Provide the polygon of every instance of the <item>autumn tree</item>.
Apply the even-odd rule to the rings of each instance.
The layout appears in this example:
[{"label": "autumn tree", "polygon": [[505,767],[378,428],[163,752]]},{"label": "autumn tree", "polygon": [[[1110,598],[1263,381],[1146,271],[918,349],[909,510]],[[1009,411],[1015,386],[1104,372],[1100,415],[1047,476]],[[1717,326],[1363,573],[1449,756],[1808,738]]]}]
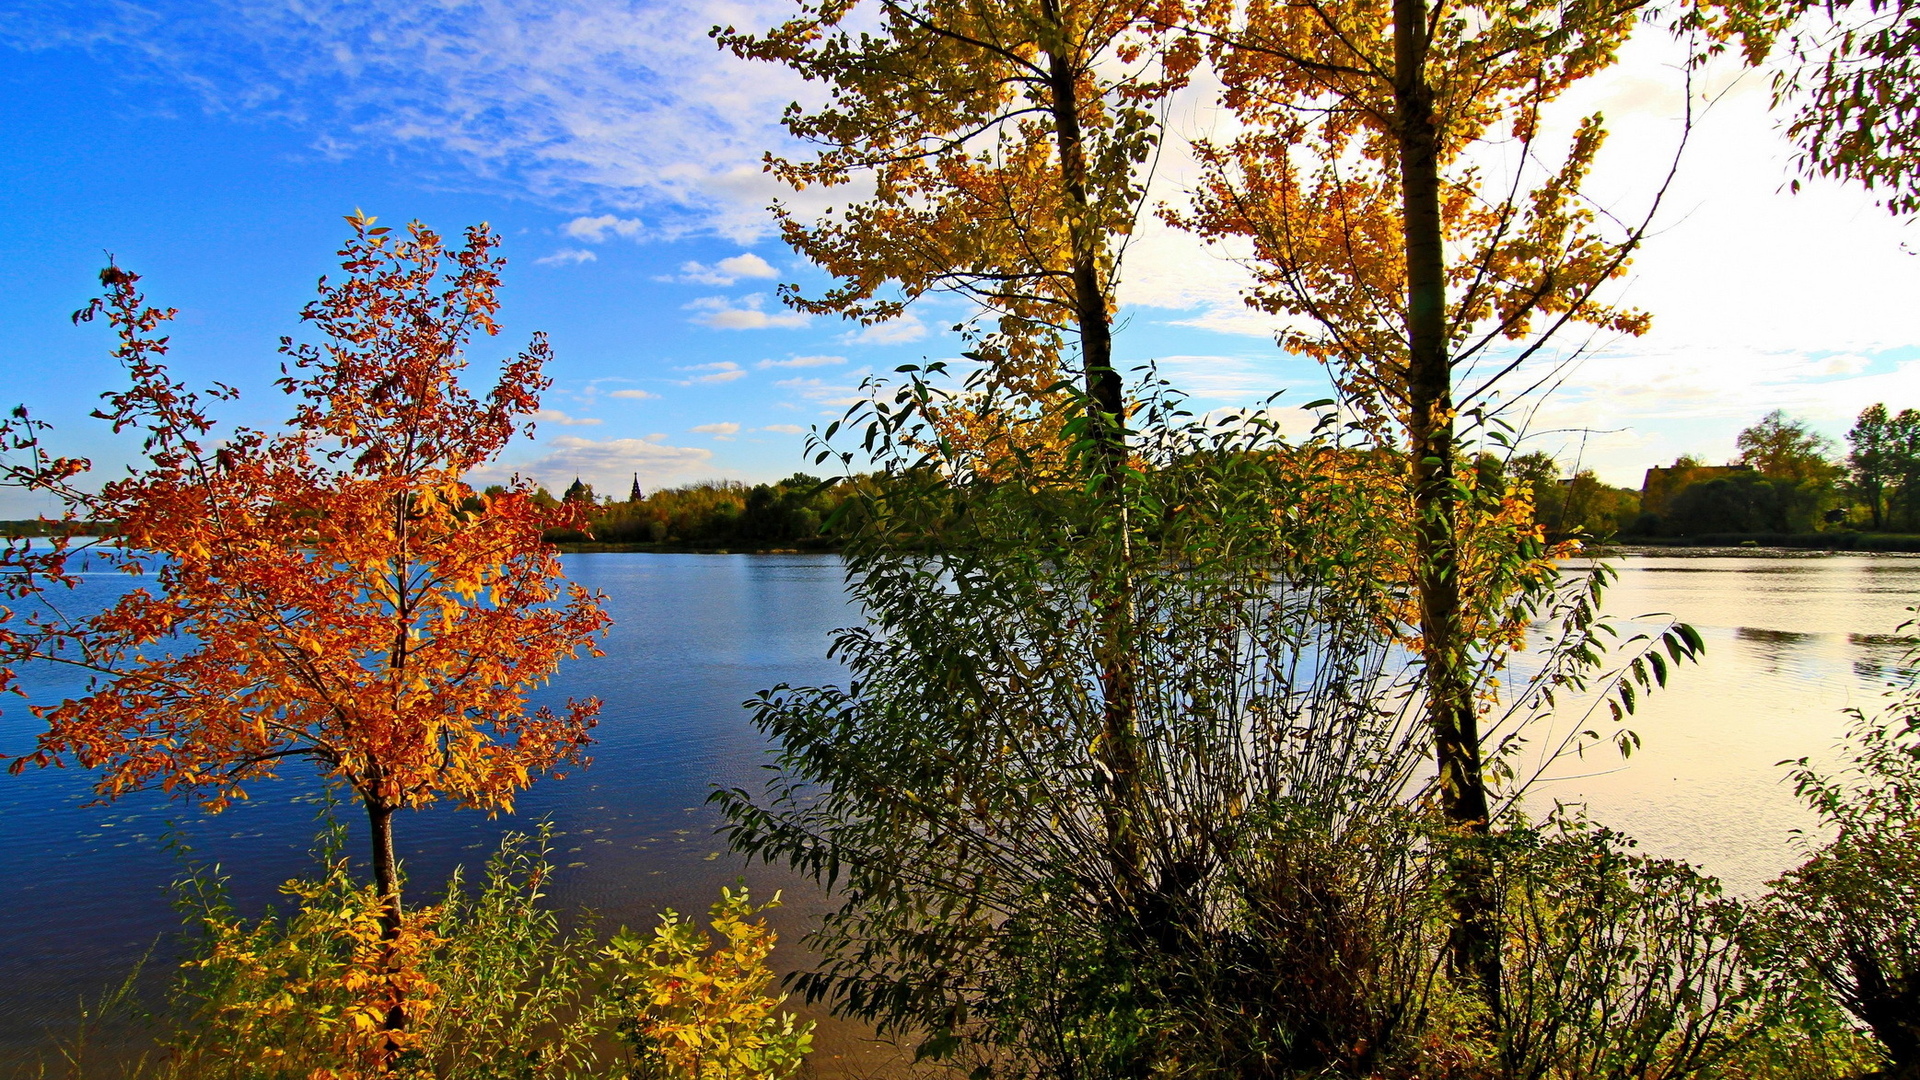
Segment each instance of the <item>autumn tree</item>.
[{"label": "autumn tree", "polygon": [[[791,105],[784,120],[793,136],[820,147],[810,158],[768,157],[767,168],[795,190],[870,185],[870,192],[810,221],[784,206],[775,208],[785,240],[836,279],[819,297],[786,290],[786,300],[802,310],[874,323],[896,317],[927,293],[952,293],[976,306],[986,331],[975,339],[987,397],[1001,392],[1040,406],[1024,416],[1040,426],[1022,435],[1016,413],[989,403],[958,418],[946,409],[938,438],[1072,460],[1066,483],[1083,486],[1107,507],[1090,537],[1120,555],[1088,563],[1103,568],[1085,584],[1105,631],[1098,658],[1113,874],[1123,892],[1147,889],[1147,859],[1133,819],[1141,770],[1135,754],[1134,651],[1127,550],[1133,526],[1123,490],[1129,463],[1127,394],[1113,355],[1115,296],[1125,242],[1137,223],[1159,138],[1158,103],[1183,84],[1199,50],[1155,47],[1155,26],[1179,10],[1166,0],[996,0],[962,5],[919,0],[880,0],[868,6],[828,0],[762,35],[716,29],[720,45],[743,57],[780,63],[829,88],[830,101],[815,112]],[[1075,370],[1078,417],[1059,409],[1064,366]],[[997,469],[992,454],[964,455],[970,468]]]},{"label": "autumn tree", "polygon": [[[1426,709],[1442,807],[1461,841],[1455,875],[1453,965],[1497,1011],[1502,966],[1490,866],[1478,852],[1494,817],[1479,716],[1487,656],[1500,646],[1474,630],[1474,610],[1507,602],[1528,556],[1518,537],[1497,531],[1475,541],[1473,488],[1462,480],[1463,438],[1478,432],[1499,443],[1498,414],[1537,380],[1514,380],[1567,327],[1634,336],[1649,324],[1645,314],[1607,302],[1602,290],[1624,272],[1650,218],[1623,221],[1597,209],[1584,188],[1607,132],[1597,114],[1559,128],[1552,106],[1573,86],[1610,66],[1648,9],[1640,0],[1593,4],[1397,1],[1349,4],[1250,0],[1212,5],[1191,31],[1207,39],[1241,135],[1198,147],[1205,172],[1192,215],[1175,215],[1210,238],[1244,237],[1253,244],[1254,306],[1290,318],[1279,344],[1327,364],[1346,402],[1382,440],[1405,453],[1405,516],[1413,532],[1409,583],[1418,601],[1410,622],[1424,668]],[[1686,17],[1714,35],[1731,34],[1738,20],[1708,21],[1704,8]],[[1475,556],[1474,543],[1512,544],[1505,555]],[[1477,558],[1497,572],[1474,581],[1462,569]]]},{"label": "autumn tree", "polygon": [[[218,438],[206,398],[175,379],[163,363],[170,341],[158,333],[174,312],[146,305],[135,275],[112,265],[100,275],[107,291],[74,319],[106,319],[118,336],[116,354],[131,380],[97,415],[143,435],[145,463],[91,495],[65,488],[73,516],[114,523],[112,545],[93,551],[142,582],[98,614],[74,623],[39,622],[28,632],[34,657],[93,673],[85,695],[36,710],[48,723],[35,749],[11,767],[72,762],[99,771],[98,792],[107,799],[150,786],[220,809],[296,757],[314,761],[323,776],[350,789],[367,812],[384,935],[399,933],[401,889],[392,836],[395,813],[445,798],[492,812],[506,810],[536,775],[582,760],[598,701],[574,700],[558,713],[527,701],[567,657],[590,651],[606,620],[596,598],[564,580],[543,528],[578,524],[573,510],[542,511],[522,483],[476,498],[462,476],[494,459],[536,411],[549,352],[542,336],[504,364],[493,387],[478,396],[461,384],[470,341],[497,333],[498,239],[481,225],[455,250],[417,222],[400,237],[355,213],[339,281],[325,280],[301,317],[321,335],[318,345],[282,340],[282,386],[296,406],[282,433],[238,429]],[[216,385],[212,400],[236,393]]]}]

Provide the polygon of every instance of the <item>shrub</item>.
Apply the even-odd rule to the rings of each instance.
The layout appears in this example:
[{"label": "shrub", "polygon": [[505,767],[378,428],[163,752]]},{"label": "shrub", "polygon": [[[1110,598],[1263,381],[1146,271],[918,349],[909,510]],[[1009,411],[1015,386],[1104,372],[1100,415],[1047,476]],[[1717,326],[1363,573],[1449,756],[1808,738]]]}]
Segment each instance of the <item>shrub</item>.
[{"label": "shrub", "polygon": [[812,1022],[797,1024],[793,1014],[775,1012],[783,999],[766,993],[773,976],[765,964],[777,937],[757,915],[780,904],[778,894],[765,905],[752,905],[746,890],[722,890],[722,899],[710,909],[710,925],[727,943],[716,949],[709,934],[669,909],[648,938],[622,930],[602,951],[599,969],[608,975],[608,1003],[618,1016],[618,1029],[635,1051],[636,1065],[631,1075],[649,1080],[783,1080],[799,1068],[811,1047]]},{"label": "shrub", "polygon": [[[282,886],[291,904],[251,920],[236,913],[221,879],[199,868],[180,883],[180,902],[189,923],[188,947],[165,1011],[151,1018],[161,1050],[124,1063],[119,1073],[130,1080],[658,1080],[785,1080],[810,1050],[810,1025],[774,1011],[780,1000],[765,993],[774,973],[765,965],[776,938],[744,891],[725,891],[712,916],[728,944],[708,953],[708,936],[669,911],[650,940],[623,931],[609,943],[597,941],[591,924],[566,932],[542,891],[552,874],[550,828],[544,825],[532,835],[508,834],[472,891],[456,872],[440,904],[410,911],[397,938],[382,938],[383,903],[373,888],[355,885],[340,851],[345,829],[332,825],[319,844],[319,873]],[[83,1018],[83,1035],[59,1050],[71,1079],[100,1075],[100,1054],[87,1038],[109,1009],[139,1014],[131,979]],[[397,1009],[407,1021],[403,1029],[389,1022]]]}]

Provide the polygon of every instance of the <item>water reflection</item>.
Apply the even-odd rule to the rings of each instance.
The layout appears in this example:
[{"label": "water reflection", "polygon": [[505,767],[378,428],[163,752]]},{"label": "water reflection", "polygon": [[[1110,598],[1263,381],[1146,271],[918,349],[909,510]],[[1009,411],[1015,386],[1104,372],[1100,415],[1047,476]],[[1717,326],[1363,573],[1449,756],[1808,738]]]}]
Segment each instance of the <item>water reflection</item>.
[{"label": "water reflection", "polygon": [[1667,688],[1650,695],[1630,722],[1644,744],[1627,762],[1589,758],[1557,770],[1532,801],[1537,808],[1556,800],[1585,804],[1592,816],[1636,837],[1650,854],[1687,859],[1722,877],[1733,892],[1752,892],[1801,857],[1795,834],[1815,823],[1793,796],[1780,763],[1804,757],[1831,764],[1853,708],[1872,713],[1882,706],[1889,681],[1899,676],[1903,645],[1895,633],[1920,595],[1920,559],[1835,556],[1788,558],[1629,558],[1618,561],[1619,577],[1604,606],[1632,630],[1656,631],[1665,621],[1638,614],[1669,611],[1699,629],[1708,649],[1700,665],[1678,667]]},{"label": "water reflection", "polygon": [[[571,576],[608,594],[616,621],[603,659],[575,664],[547,691],[553,700],[595,693],[605,700],[593,767],[529,791],[515,816],[496,821],[442,807],[410,815],[398,832],[413,880],[428,884],[484,857],[502,830],[550,817],[562,834],[558,903],[591,906],[610,924],[647,924],[662,906],[695,911],[742,872],[761,890],[798,884],[765,866],[748,868],[725,853],[704,800],[714,784],[758,787],[767,748],[740,706],[757,689],[836,678],[825,654],[830,631],[857,618],[843,594],[838,559],[818,556],[581,555],[566,560]],[[1672,612],[1698,627],[1709,648],[1703,664],[1682,668],[1632,718],[1644,747],[1624,764],[1607,749],[1556,769],[1536,792],[1535,805],[1575,801],[1659,855],[1687,858],[1722,876],[1735,891],[1751,890],[1797,860],[1792,832],[1811,823],[1783,782],[1783,759],[1830,760],[1850,707],[1874,710],[1902,660],[1897,630],[1920,592],[1920,559],[1845,557],[1784,559],[1624,559],[1605,609],[1626,620],[1626,631],[1657,631],[1666,622],[1639,613]],[[277,883],[305,868],[321,793],[309,777],[259,786],[252,801],[211,820],[149,795],[89,809],[88,776],[75,770],[45,770],[0,780],[0,808],[10,862],[0,888],[0,1050],[43,1043],[48,1028],[72,1022],[76,1002],[127,970],[175,921],[162,890],[177,866],[160,841],[175,820],[200,854],[230,870],[241,906],[254,911],[273,898]],[[20,753],[35,729],[23,708],[8,702],[0,719],[0,753]],[[122,576],[95,574],[72,604],[100,604],[129,583]],[[28,688],[42,701],[72,692],[71,678],[38,672]],[[778,923],[796,931],[810,915],[803,887]]]}]

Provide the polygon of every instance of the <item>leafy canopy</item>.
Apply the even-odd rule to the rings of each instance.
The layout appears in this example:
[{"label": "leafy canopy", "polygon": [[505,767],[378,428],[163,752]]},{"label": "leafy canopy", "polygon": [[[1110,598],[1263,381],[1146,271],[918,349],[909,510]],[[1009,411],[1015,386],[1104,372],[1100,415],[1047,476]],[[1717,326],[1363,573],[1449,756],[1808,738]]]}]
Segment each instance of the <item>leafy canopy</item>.
[{"label": "leafy canopy", "polygon": [[151,785],[221,808],[290,757],[308,757],[374,808],[414,807],[444,797],[487,810],[505,810],[535,775],[582,759],[598,701],[571,701],[563,712],[530,708],[527,698],[567,657],[589,651],[606,621],[595,598],[564,581],[541,531],[572,519],[537,507],[523,486],[477,498],[461,476],[498,455],[536,409],[549,353],[542,336],[509,360],[484,396],[461,385],[469,340],[496,333],[497,238],[481,225],[454,251],[418,222],[399,237],[356,213],[339,282],[324,280],[302,317],[323,335],[320,345],[283,341],[283,388],[297,403],[290,425],[278,435],[240,428],[220,440],[202,398],[172,378],[162,361],[170,346],[157,331],[174,313],[145,305],[135,275],[111,266],[101,275],[108,292],[75,318],[106,317],[131,382],[98,413],[118,430],[144,431],[146,463],[90,496],[68,491],[72,515],[115,523],[112,543],[97,555],[145,582],[90,619],[38,626],[33,655],[96,673],[86,695],[37,710],[49,723],[35,750],[11,767],[70,760],[101,771],[98,789],[106,798]]}]

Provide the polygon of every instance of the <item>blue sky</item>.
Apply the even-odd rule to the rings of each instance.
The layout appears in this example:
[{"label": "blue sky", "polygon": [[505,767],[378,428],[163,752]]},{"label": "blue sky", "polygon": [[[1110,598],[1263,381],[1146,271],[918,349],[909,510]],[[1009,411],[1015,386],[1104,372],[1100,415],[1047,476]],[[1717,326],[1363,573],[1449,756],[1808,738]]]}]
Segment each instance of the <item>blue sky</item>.
[{"label": "blue sky", "polygon": [[[57,424],[56,446],[115,464],[130,452],[85,415],[118,378],[101,328],[70,326],[108,252],[143,275],[152,299],[177,308],[175,369],[195,381],[228,380],[246,393],[231,419],[260,426],[282,417],[275,348],[345,234],[341,216],[358,206],[393,225],[417,217],[447,233],[485,219],[506,238],[505,333],[475,355],[483,364],[545,329],[556,351],[548,415],[505,462],[553,485],[582,475],[606,491],[637,471],[647,487],[712,477],[770,480],[803,467],[803,431],[839,413],[865,375],[957,349],[945,328],[965,311],[934,300],[899,324],[865,329],[781,309],[775,283],[820,281],[770,233],[763,206],[779,192],[757,167],[761,150],[780,145],[779,108],[808,89],[785,74],[720,57],[704,34],[710,24],[769,25],[782,4],[674,0],[646,4],[497,0],[461,4],[260,0],[193,3],[18,2],[0,15],[0,116],[9,149],[0,162],[0,392]],[[1920,267],[1913,226],[1885,217],[1861,193],[1821,184],[1796,197],[1783,191],[1787,154],[1764,111],[1764,83],[1723,75],[1689,149],[1681,179],[1625,298],[1655,312],[1657,330],[1644,340],[1598,342],[1533,419],[1542,447],[1624,483],[1681,451],[1728,457],[1735,430],[1781,406],[1837,436],[1864,404],[1920,405]],[[1207,409],[1248,404],[1282,388],[1297,402],[1321,396],[1318,370],[1272,346],[1272,326],[1238,304],[1244,276],[1230,259],[1153,225],[1128,255],[1123,356],[1155,361]],[[1630,207],[1671,147],[1682,94],[1665,57],[1650,46],[1574,104],[1604,108],[1616,133],[1598,180]],[[1174,119],[1183,136],[1217,131],[1221,119],[1198,95]],[[44,509],[16,497],[0,500],[0,517]],[[1177,159],[1160,182],[1176,200],[1183,180]]]}]

